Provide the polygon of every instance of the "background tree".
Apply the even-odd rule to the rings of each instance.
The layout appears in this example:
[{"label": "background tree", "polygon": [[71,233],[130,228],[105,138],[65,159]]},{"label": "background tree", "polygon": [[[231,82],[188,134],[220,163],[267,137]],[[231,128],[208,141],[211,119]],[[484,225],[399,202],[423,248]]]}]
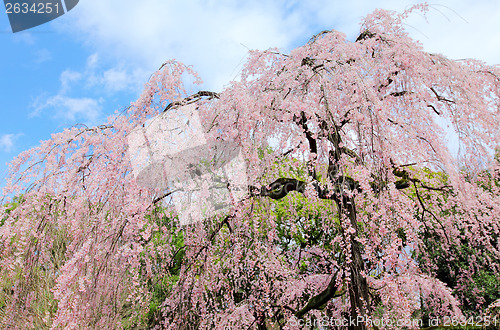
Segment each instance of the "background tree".
[{"label": "background tree", "polygon": [[[487,269],[499,273],[498,241],[500,201],[498,184],[485,187],[481,180],[471,179],[486,169],[495,174],[499,164],[493,162],[493,151],[500,145],[499,69],[474,60],[453,61],[438,54],[429,54],[403,30],[403,21],[413,10],[427,11],[427,6],[416,6],[402,15],[378,10],[364,19],[358,39],[351,43],[338,31],[326,31],[313,37],[307,44],[285,55],[276,50],[252,51],[239,81],[233,82],[220,93],[198,93],[194,99],[182,83],[190,76],[198,84],[196,73],[177,62],[167,62],[151,78],[142,96],[125,113],[110,119],[109,124],[93,128],[73,128],[56,135],[36,149],[21,154],[12,165],[10,181],[3,195],[23,194],[23,202],[13,208],[3,207],[0,245],[2,277],[13,279],[12,289],[1,304],[2,326],[14,327],[124,328],[153,327],[175,329],[216,328],[292,328],[297,324],[317,324],[325,316],[339,320],[378,319],[407,320],[428,309],[436,316],[462,316],[461,296],[470,294],[467,280]],[[230,141],[238,144],[247,164],[247,197],[234,200],[228,213],[182,226],[169,203],[176,191],[140,187],[132,174],[127,135],[157,114],[194,101],[208,141]],[[437,253],[468,267],[459,269],[461,285],[447,288],[433,257]],[[35,293],[35,270],[50,280],[51,290],[43,296]],[[446,137],[448,130],[457,133],[460,146],[458,156],[451,152]],[[39,310],[39,300],[50,299],[57,308]],[[349,328],[366,329],[370,322],[354,322]],[[63,259],[57,248],[64,233]],[[476,298],[476,311],[487,302]],[[476,254],[463,253],[465,246]]]}]

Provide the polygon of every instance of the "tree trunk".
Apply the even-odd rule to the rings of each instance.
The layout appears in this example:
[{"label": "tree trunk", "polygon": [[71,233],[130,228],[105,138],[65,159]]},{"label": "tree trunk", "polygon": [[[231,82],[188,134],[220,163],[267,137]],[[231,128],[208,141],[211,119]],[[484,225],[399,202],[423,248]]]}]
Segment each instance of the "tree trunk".
[{"label": "tree trunk", "polygon": [[362,273],[365,269],[365,265],[361,253],[362,248],[360,244],[356,239],[358,235],[358,226],[356,218],[356,212],[354,198],[343,198],[342,205],[339,205],[339,210],[345,214],[349,218],[351,226],[356,230],[353,234],[350,234],[345,238],[350,240],[351,248],[350,283],[349,288],[349,295],[351,306],[351,310],[349,323],[349,329],[358,330],[363,330],[367,329],[364,321],[365,321],[369,311],[369,300],[368,285],[366,279]]}]

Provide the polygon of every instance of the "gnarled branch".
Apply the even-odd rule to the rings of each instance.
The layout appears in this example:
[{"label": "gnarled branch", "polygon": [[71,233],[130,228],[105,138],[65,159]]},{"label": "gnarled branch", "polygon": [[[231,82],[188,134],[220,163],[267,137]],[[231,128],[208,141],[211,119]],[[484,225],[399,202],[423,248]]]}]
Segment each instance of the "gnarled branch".
[{"label": "gnarled branch", "polygon": [[183,99],[179,101],[175,101],[167,105],[163,112],[165,112],[174,107],[197,102],[198,101],[203,97],[207,97],[210,99],[216,98],[218,99],[219,98],[219,94],[215,92],[207,91],[200,91]]},{"label": "gnarled branch", "polygon": [[297,318],[301,318],[304,315],[311,310],[315,309],[319,309],[329,301],[333,298],[339,297],[345,294],[345,290],[337,291],[338,286],[336,281],[338,272],[338,270],[332,277],[326,289],[317,295],[311,298],[308,302],[305,307],[294,313]]}]

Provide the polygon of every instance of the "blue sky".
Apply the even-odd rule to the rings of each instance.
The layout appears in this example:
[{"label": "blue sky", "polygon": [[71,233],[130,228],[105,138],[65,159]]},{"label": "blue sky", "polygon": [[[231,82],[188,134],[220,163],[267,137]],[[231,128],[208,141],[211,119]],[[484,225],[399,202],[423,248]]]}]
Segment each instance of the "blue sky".
[{"label": "blue sky", "polygon": [[[136,99],[151,73],[166,60],[173,58],[194,66],[205,82],[204,89],[219,91],[230,81],[236,79],[249,49],[264,49],[275,47],[288,51],[306,42],[314,34],[325,29],[335,29],[345,33],[353,40],[359,31],[359,20],[375,8],[381,8],[400,11],[418,1],[404,0],[371,1],[367,0],[251,1],[207,0],[203,1],[129,0],[80,0],[79,4],[67,14],[46,24],[13,35],[3,5],[0,15],[0,186],[5,176],[8,162],[19,153],[37,145],[39,141],[49,139],[51,134],[78,123],[90,125],[100,124],[116,110],[121,110]],[[500,2],[496,0],[438,0],[433,2],[428,21],[415,14],[408,22],[408,31],[423,43],[427,51],[442,53],[454,59],[472,57],[481,59],[491,64],[500,63],[500,35],[497,25],[500,20]]]}]

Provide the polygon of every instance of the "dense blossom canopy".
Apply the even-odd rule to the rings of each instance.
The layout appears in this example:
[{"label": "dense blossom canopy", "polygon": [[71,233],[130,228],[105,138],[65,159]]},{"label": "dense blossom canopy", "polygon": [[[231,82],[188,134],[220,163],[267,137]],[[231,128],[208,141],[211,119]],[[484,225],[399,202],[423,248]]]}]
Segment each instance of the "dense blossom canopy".
[{"label": "dense blossom canopy", "polygon": [[[364,19],[358,38],[354,42],[338,31],[324,31],[287,55],[276,50],[252,51],[239,79],[219,93],[198,92],[183,86],[186,81],[201,83],[193,69],[169,60],[152,76],[140,98],[123,113],[111,118],[107,124],[93,128],[74,127],[57,134],[34,149],[23,153],[13,162],[0,216],[0,275],[3,281],[0,296],[0,325],[9,328],[135,328],[200,329],[290,328],[320,320],[364,319],[350,327],[364,330],[369,319],[400,320],[477,315],[500,297],[497,291],[486,297],[477,283],[478,276],[500,273],[500,203],[499,162],[495,155],[500,145],[500,69],[475,60],[452,60],[438,54],[429,54],[405,32],[403,21],[414,9],[425,13],[427,6],[417,6],[402,14],[378,10]],[[207,145],[226,142],[236,146],[245,166],[227,185],[237,181],[241,193],[222,211],[183,223],[173,204],[179,191],[166,184],[143,185],[137,177],[129,136],[188,104],[200,120]],[[146,178],[164,179],[150,169]],[[180,168],[158,168],[167,175]],[[209,188],[202,185],[201,198]]]}]

